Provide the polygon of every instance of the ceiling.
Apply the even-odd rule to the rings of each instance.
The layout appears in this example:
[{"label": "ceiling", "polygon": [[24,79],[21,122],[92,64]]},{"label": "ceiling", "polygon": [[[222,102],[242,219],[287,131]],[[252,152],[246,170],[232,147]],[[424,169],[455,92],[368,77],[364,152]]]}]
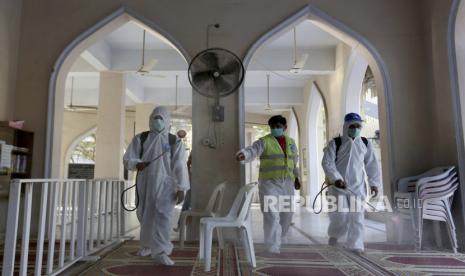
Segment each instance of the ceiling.
[{"label": "ceiling", "polygon": [[[107,36],[104,40],[112,49],[118,49],[141,50],[142,48],[143,34],[143,30],[140,26],[133,22],[128,22]],[[157,37],[152,33],[146,32],[146,49],[157,50],[172,50],[171,46],[166,43],[161,39]]]},{"label": "ceiling", "polygon": [[[296,40],[298,49],[326,48],[331,47],[336,47],[340,42],[339,40],[315,25],[310,20],[306,20],[296,26]],[[272,49],[292,49],[294,44],[294,34],[292,30],[280,36],[270,40],[269,42],[265,44],[265,47]]]},{"label": "ceiling", "polygon": [[[99,71],[108,70],[127,72],[127,105],[131,106],[137,103],[146,102],[153,102],[157,104],[173,105],[176,85],[176,76],[178,76],[178,105],[191,105],[192,94],[187,75],[188,65],[180,53],[153,32],[146,32],[146,63],[154,58],[159,61],[151,72],[162,77],[144,77],[133,73],[141,66],[142,34],[143,30],[139,24],[128,22],[101,41],[92,46],[77,59],[71,70],[66,87],[67,91],[65,99],[66,103],[70,103],[71,77],[74,77],[73,96],[73,103],[77,105],[98,105]],[[317,75],[333,73],[335,69],[335,48],[341,42],[315,25],[310,21],[305,21],[296,26],[297,42],[297,56],[307,52],[309,57],[301,73],[297,75],[288,72],[294,62],[294,41],[293,28],[276,38],[272,39],[258,50],[248,67],[245,80],[246,101],[246,111],[255,113],[270,114],[264,110],[267,100],[267,75],[270,75],[270,102],[273,107],[280,109],[302,104],[303,100],[303,87]]]}]

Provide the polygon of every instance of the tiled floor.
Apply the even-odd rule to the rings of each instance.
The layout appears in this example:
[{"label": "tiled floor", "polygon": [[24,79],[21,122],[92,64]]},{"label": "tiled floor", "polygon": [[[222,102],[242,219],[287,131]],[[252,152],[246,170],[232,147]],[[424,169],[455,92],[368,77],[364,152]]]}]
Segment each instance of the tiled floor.
[{"label": "tiled floor", "polygon": [[[329,222],[329,217],[325,214],[316,215],[310,212],[305,208],[301,208],[296,211],[293,220],[293,227],[289,230],[287,243],[292,244],[310,244],[327,243],[327,230]],[[366,227],[365,232],[365,242],[369,243],[374,242],[386,242],[385,224],[366,219],[365,222]],[[251,211],[252,227],[254,243],[263,243],[263,217],[258,204],[253,204]],[[177,207],[173,224],[173,229],[176,225],[179,214],[180,209]],[[137,229],[128,234],[134,236],[137,241],[139,238],[139,230]],[[172,240],[178,240],[178,233],[173,231],[171,232]]]}]

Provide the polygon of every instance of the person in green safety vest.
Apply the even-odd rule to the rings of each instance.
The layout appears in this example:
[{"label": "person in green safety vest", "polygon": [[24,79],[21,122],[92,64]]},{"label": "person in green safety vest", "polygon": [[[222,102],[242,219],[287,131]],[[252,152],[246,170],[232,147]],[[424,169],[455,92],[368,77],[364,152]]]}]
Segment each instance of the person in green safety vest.
[{"label": "person in green safety vest", "polygon": [[271,133],[255,141],[252,145],[241,150],[236,155],[236,160],[243,162],[252,162],[256,157],[260,158],[259,184],[259,194],[261,209],[263,214],[264,226],[264,238],[266,250],[271,253],[280,253],[281,244],[287,233],[292,222],[294,189],[300,189],[299,172],[297,167],[298,159],[298,151],[294,140],[285,134],[287,127],[286,117],[279,115],[270,118],[268,123]]}]

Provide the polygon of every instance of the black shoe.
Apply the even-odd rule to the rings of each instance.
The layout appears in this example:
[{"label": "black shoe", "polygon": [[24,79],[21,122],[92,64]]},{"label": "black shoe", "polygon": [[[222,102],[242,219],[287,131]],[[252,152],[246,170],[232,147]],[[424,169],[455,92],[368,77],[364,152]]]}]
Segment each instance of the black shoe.
[{"label": "black shoe", "polygon": [[337,238],[331,237],[330,236],[328,243],[328,245],[333,246],[337,246],[338,242]]}]

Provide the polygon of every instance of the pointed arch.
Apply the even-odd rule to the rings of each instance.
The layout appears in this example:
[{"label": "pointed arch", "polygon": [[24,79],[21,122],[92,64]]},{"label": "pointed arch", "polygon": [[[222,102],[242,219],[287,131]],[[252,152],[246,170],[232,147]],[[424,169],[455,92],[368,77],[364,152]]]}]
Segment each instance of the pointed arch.
[{"label": "pointed arch", "polygon": [[64,165],[62,169],[63,171],[63,178],[67,178],[68,174],[69,165],[69,161],[74,150],[79,143],[84,139],[94,133],[96,133],[97,126],[95,124],[94,126],[80,134],[76,137],[74,139],[70,144],[66,150],[66,152],[62,161]]},{"label": "pointed arch", "polygon": [[[461,0],[453,0],[448,20],[448,28],[447,41],[449,65],[449,73],[451,85],[451,89],[453,104],[453,110],[457,151],[458,169],[460,179],[465,179],[465,137],[464,133],[465,127],[465,122],[464,118],[465,114],[465,81],[463,77],[465,73],[465,1]],[[462,214],[465,214],[465,189],[459,189],[460,193]]]},{"label": "pointed arch", "polygon": [[66,77],[73,63],[82,52],[93,44],[120,27],[130,21],[135,22],[152,34],[171,46],[189,63],[191,57],[188,53],[177,40],[155,23],[127,7],[123,6],[108,16],[104,18],[82,33],[64,48],[54,65],[49,82],[48,101],[46,143],[44,174],[47,179],[57,174],[56,168],[59,168],[60,157],[60,148],[55,141],[60,141],[61,133],[55,126],[60,125],[62,116],[59,116],[63,106],[64,100],[64,93]]},{"label": "pointed arch", "polygon": [[[387,66],[378,52],[372,44],[364,37],[343,23],[333,18],[310,4],[309,4],[264,34],[249,48],[243,62],[246,70],[250,63],[253,56],[259,48],[267,42],[281,35],[290,30],[296,25],[306,20],[310,20],[318,26],[332,35],[349,45],[368,60],[374,72],[376,83],[379,83],[379,91],[384,97],[384,116],[380,126],[387,131],[381,134],[382,138],[383,160],[388,166],[388,171],[383,172],[390,181],[390,183],[395,183],[394,148],[392,133],[392,115],[391,104],[392,100],[391,91],[391,83]],[[243,84],[240,89],[238,98],[239,104],[239,135],[240,147],[244,147],[245,94],[245,85]],[[245,181],[245,171],[243,167],[241,170],[241,180]]]}]

